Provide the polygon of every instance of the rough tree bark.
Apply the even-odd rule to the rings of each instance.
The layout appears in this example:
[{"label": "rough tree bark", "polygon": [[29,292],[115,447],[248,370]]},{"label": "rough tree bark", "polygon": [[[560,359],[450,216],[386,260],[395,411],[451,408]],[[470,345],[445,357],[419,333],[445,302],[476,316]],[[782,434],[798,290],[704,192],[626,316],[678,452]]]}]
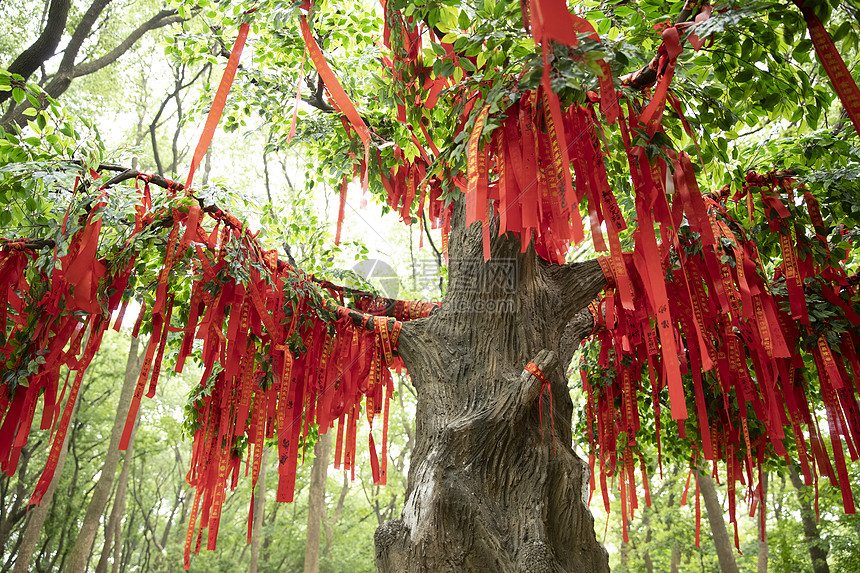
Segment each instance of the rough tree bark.
[{"label": "rough tree bark", "polygon": [[811,505],[808,491],[796,469],[796,465],[790,465],[788,469],[790,478],[797,494],[805,540],[809,550],[814,573],[830,573],[829,566],[827,561],[828,549],[826,541],[821,538],[816,521],[816,517]]},{"label": "rough tree bark", "polygon": [[315,456],[312,467],[309,489],[308,516],[306,535],[306,544],[304,566],[304,573],[318,573],[319,567],[321,527],[325,512],[325,492],[327,477],[327,472],[331,449],[331,435],[327,433],[320,436],[315,448]]},{"label": "rough tree bark", "polygon": [[738,567],[734,555],[734,547],[728,534],[723,514],[723,510],[718,498],[715,484],[712,478],[704,471],[697,471],[700,490],[705,503],[706,511],[714,542],[715,548],[722,573],[739,573]]},{"label": "rough tree bark", "polygon": [[123,383],[118,402],[117,410],[99,479],[96,484],[81,527],[68,558],[65,571],[76,573],[85,571],[92,549],[99,522],[105,510],[116,474],[117,466],[122,453],[118,448],[142,363],[138,351],[139,342],[137,338],[132,338]]},{"label": "rough tree bark", "polygon": [[[608,556],[595,537],[592,516],[587,506],[588,466],[571,451],[571,402],[564,373],[577,343],[592,329],[592,319],[584,309],[606,283],[597,262],[553,266],[536,257],[533,247],[521,254],[519,238],[507,235],[492,241],[492,261],[483,263],[480,225],[463,230],[464,207],[456,206],[450,247],[449,288],[443,307],[429,318],[404,323],[398,347],[417,391],[416,440],[410,464],[406,501],[401,518],[381,524],[375,535],[377,567],[380,572],[590,572],[608,572]],[[530,360],[542,368],[551,386],[541,400],[541,382],[523,370]]]}]

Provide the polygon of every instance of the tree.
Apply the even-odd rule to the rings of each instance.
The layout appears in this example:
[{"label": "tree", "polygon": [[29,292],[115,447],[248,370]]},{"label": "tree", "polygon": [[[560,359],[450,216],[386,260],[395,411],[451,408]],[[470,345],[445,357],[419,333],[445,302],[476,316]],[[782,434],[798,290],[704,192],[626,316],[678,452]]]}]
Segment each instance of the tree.
[{"label": "tree", "polygon": [[325,488],[331,448],[331,437],[328,433],[321,436],[315,446],[315,455],[311,473],[311,481],[309,489],[308,520],[304,566],[305,573],[318,573],[320,569],[319,565],[320,557],[320,537],[325,506]]},{"label": "tree", "polygon": [[[19,558],[15,562],[13,572],[18,573],[27,573],[30,563],[41,533],[44,522],[48,514],[59,479],[59,474],[51,482],[45,494],[44,504],[34,509],[30,515],[18,549]],[[57,466],[61,473],[64,466],[68,450],[67,446],[68,436],[66,436],[60,450]]]},{"label": "tree", "polygon": [[74,541],[66,566],[69,571],[86,571],[99,523],[107,506],[116,475],[116,469],[121,456],[118,447],[127,412],[130,404],[141,365],[138,359],[138,340],[133,338],[129,352],[125,373],[118,401],[117,412],[110,435],[107,451],[104,456],[104,464],[99,473],[99,479],[94,487],[92,497],[87,507],[80,531]]},{"label": "tree", "polygon": [[715,545],[720,564],[720,570],[724,573],[738,573],[738,568],[733,555],[731,542],[726,529],[721,506],[717,497],[715,484],[709,475],[700,472],[697,477],[698,485],[701,489],[707,510],[708,518],[714,538]]},{"label": "tree", "polygon": [[[145,389],[154,392],[166,346],[173,339],[179,369],[198,343],[204,375],[190,397],[187,425],[195,437],[191,481],[197,486],[189,537],[214,549],[225,490],[246,453],[254,460],[256,480],[265,438],[278,438],[279,501],[293,499],[296,457],[316,422],[321,433],[336,431],[335,462],[354,468],[358,414],[382,421],[380,458],[372,432],[369,447],[375,481],[385,481],[387,409],[393,386],[386,366],[406,365],[419,399],[407,498],[401,518],[381,525],[375,537],[379,571],[607,571],[607,555],[595,538],[585,488],[617,477],[623,524],[639,507],[634,470],[647,465],[637,441],[661,440],[661,407],[678,439],[664,435],[667,456],[725,462],[731,521],[735,522],[735,484],[744,475],[751,494],[763,464],[796,452],[805,477],[817,467],[842,489],[846,511],[854,507],[842,443],[856,456],[860,420],[856,407],[856,262],[848,254],[856,236],[857,158],[842,114],[837,128],[814,132],[838,113],[829,91],[806,70],[810,40],[785,57],[783,53],[807,27],[821,50],[820,20],[828,21],[829,4],[703,7],[689,2],[670,15],[651,7],[618,3],[585,18],[561,2],[546,0],[525,5],[485,2],[480,6],[390,1],[381,18],[350,5],[279,7],[253,15],[229,6],[221,22],[244,38],[250,19],[261,25],[250,70],[244,62],[225,126],[237,129],[252,108],[265,118],[278,143],[293,139],[293,121],[277,122],[295,79],[278,71],[297,67],[305,45],[317,70],[304,101],[323,115],[300,114],[299,140],[314,143],[320,178],[346,195],[353,174],[408,222],[427,219],[443,229],[449,283],[442,306],[392,301],[306,275],[261,246],[237,217],[173,181],[91,161],[85,166],[118,174],[101,184],[83,170],[84,200],[73,201],[67,222],[6,250],[6,266],[27,268],[8,280],[16,292],[34,290],[16,311],[7,350],[7,409],[21,412],[38,376],[55,385],[54,374],[40,369],[33,335],[43,333],[62,349],[82,316],[88,337],[80,358],[67,352],[60,363],[82,371],[107,325],[100,304],[112,310],[133,295],[145,301],[142,332],[152,334],[127,430]],[[565,374],[575,348],[595,329],[600,348],[586,375],[593,471],[571,450],[571,405]],[[611,256],[578,264],[564,261],[569,244],[585,238],[579,204],[585,209],[595,246]],[[734,125],[741,120],[752,129],[779,129],[781,119],[794,124],[791,142],[775,138],[746,148]],[[7,187],[18,194],[34,182],[14,134]],[[857,85],[822,51],[850,117]],[[147,185],[129,204],[101,192],[130,179]],[[829,420],[833,465],[816,424],[819,409]],[[833,33],[854,54],[857,36],[850,22]],[[19,251],[66,246],[59,268],[50,253],[36,250],[30,266]],[[386,50],[380,65],[374,31],[381,29]],[[52,115],[35,122],[37,147]],[[297,14],[301,36],[281,25]],[[704,135],[698,170],[690,158]],[[238,69],[240,41],[227,66]],[[682,38],[702,52],[681,50]],[[587,309],[604,288],[605,301]]]},{"label": "tree", "polygon": [[[105,40],[98,37],[109,14],[110,0],[95,0],[83,10],[76,6],[82,13],[67,41],[57,70],[49,75],[45,70],[47,62],[54,56],[66,32],[72,0],[50,0],[45,25],[37,39],[11,62],[6,71],[13,77],[17,87],[23,88],[26,80],[39,69],[43,70],[44,93],[54,98],[59,97],[68,89],[74,79],[95,73],[110,65],[135,46],[147,32],[184,21],[175,9],[162,9],[130,30],[120,41],[111,39],[100,56],[95,57],[88,49],[81,53],[85,43],[95,41],[99,44]],[[0,104],[15,96],[14,101],[7,107],[0,123],[4,127],[25,122],[28,116],[23,112],[30,106],[44,107],[45,99],[24,102],[13,90],[0,91]],[[115,31],[108,29],[108,37]]]},{"label": "tree", "polygon": [[795,470],[791,470],[790,476],[792,484],[795,488],[799,503],[805,541],[809,551],[814,573],[829,573],[830,569],[827,560],[828,548],[826,542],[820,537],[817,521],[814,515],[808,489],[804,484],[802,479]]}]

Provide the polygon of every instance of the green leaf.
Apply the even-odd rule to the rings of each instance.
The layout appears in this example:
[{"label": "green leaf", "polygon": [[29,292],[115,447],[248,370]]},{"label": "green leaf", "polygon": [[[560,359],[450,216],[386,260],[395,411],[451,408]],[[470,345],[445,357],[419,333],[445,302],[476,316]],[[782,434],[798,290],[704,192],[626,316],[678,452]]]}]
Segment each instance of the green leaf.
[{"label": "green leaf", "polygon": [[459,14],[458,20],[458,24],[461,30],[468,30],[471,24],[471,20],[464,10],[461,10]]}]

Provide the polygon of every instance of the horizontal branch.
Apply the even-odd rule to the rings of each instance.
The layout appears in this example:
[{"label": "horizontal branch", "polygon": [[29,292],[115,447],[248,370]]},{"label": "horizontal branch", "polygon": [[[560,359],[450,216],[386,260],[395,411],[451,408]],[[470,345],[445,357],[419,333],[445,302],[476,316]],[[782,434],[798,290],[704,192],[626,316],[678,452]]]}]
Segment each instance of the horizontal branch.
[{"label": "horizontal branch", "polygon": [[560,330],[565,328],[598,294],[606,286],[607,282],[599,263],[596,259],[583,262],[576,262],[559,265],[546,264],[542,265],[542,273],[548,283],[549,291],[555,296],[547,302],[554,307],[546,309],[547,316],[552,316],[553,323],[557,325]]},{"label": "horizontal branch", "polygon": [[[372,299],[377,303],[378,310],[372,313],[367,313],[341,306],[331,301],[324,301],[325,309],[335,312],[339,309],[346,311],[355,324],[370,330],[374,329],[373,316],[383,316],[394,317],[394,310],[416,302],[380,297],[370,292],[335,284],[327,280],[308,275],[309,279],[329,291],[348,293],[353,296]],[[159,174],[149,174],[114,164],[100,164],[96,171],[107,171],[117,173],[98,188],[105,189],[132,179],[140,179],[150,184],[169,190],[183,191],[185,186]],[[20,238],[18,239],[0,239],[0,249],[14,249],[36,251],[55,248],[56,244],[55,240],[50,238]],[[226,225],[239,229],[244,229],[243,223],[230,213],[216,205],[204,205],[201,199],[195,197],[204,213],[208,213],[222,220]],[[171,227],[174,222],[172,215],[167,215],[150,223],[151,227]],[[295,267],[279,259],[277,263],[279,269]],[[389,321],[389,331],[393,328],[393,321]],[[400,316],[399,320],[408,320],[411,318]],[[436,307],[429,312],[435,312]]]},{"label": "horizontal branch", "polygon": [[[486,424],[493,425],[503,423],[513,425],[517,424],[541,393],[543,382],[537,377],[524,368],[517,379],[512,381],[494,401],[485,409],[467,414],[448,425],[446,430],[455,431],[477,427],[485,431]],[[542,350],[530,361],[545,373],[549,372],[558,364],[555,355],[552,351]]]}]

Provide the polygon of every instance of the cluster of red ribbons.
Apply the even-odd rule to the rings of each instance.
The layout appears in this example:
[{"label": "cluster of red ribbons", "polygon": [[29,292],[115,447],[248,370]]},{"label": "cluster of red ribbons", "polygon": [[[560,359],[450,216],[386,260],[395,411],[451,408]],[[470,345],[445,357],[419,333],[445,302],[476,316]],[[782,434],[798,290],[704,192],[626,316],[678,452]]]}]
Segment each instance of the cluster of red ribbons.
[{"label": "cluster of red ribbons", "polygon": [[[105,204],[101,195],[94,201],[89,214],[80,222],[84,225],[69,239],[66,255],[58,258],[54,250],[55,267],[50,274],[27,268],[35,257],[23,241],[5,244],[0,252],[0,306],[0,332],[3,336],[0,352],[7,365],[0,390],[0,468],[10,476],[15,472],[21,450],[27,441],[40,394],[44,397],[40,428],[52,432],[54,439],[46,466],[31,499],[31,503],[39,503],[53,477],[83,376],[98,348],[110,318],[102,315],[103,306],[116,307],[128,282],[129,272],[121,271],[106,277],[107,266],[95,256],[102,222],[95,215]],[[112,288],[113,295],[99,299],[94,295],[100,289]],[[60,407],[65,398],[66,407]]]},{"label": "cluster of red ribbons", "polygon": [[[747,190],[756,189],[765,207],[778,213],[770,225],[780,234],[788,313],[767,284],[754,244],[732,233],[731,219],[721,204],[700,194],[689,158],[682,153],[651,161],[631,134],[656,134],[667,101],[680,108],[667,91],[682,44],[676,26],[664,29],[655,90],[641,114],[621,111],[608,67],[601,61],[600,95],[590,92],[586,104],[562,108],[550,85],[552,41],[575,47],[580,33],[598,39],[588,22],[570,13],[562,0],[523,1],[523,21],[543,48],[544,72],[542,87],[519,95],[497,120],[501,127],[482,145],[489,108],[476,106],[477,94],[464,95],[460,130],[477,108],[469,140],[467,179],[453,178],[466,193],[468,223],[482,221],[487,258],[491,215],[499,217],[499,233],[518,232],[525,248],[534,237],[539,254],[550,261],[563,262],[568,245],[585,238],[578,207],[585,200],[596,248],[611,254],[601,260],[609,285],[597,317],[602,365],[617,372],[613,384],[596,386],[583,379],[589,398],[589,428],[598,423],[591,464],[598,465],[606,505],[606,475],[618,475],[624,516],[638,506],[634,474],[638,459],[648,497],[644,458],[634,450],[640,421],[637,397],[647,364],[659,440],[659,392],[668,387],[671,412],[683,440],[689,395],[698,433],[693,456],[705,461],[725,460],[731,519],[735,523],[735,483],[746,484],[753,504],[762,496],[754,478],[766,454],[789,455],[785,446],[789,427],[807,484],[823,473],[842,490],[846,511],[854,510],[842,443],[857,460],[860,434],[855,382],[860,374],[854,337],[846,333],[835,348],[825,335],[810,331],[803,281],[817,277],[824,298],[841,308],[855,327],[860,321],[848,301],[858,296],[839,271],[818,268],[799,256],[785,201],[796,188],[788,178],[751,177]],[[31,501],[38,504],[53,475],[82,378],[116,309],[118,329],[129,299],[128,281],[141,245],[133,237],[169,216],[167,249],[151,309],[142,309],[134,335],[147,315],[153,327],[122,442],[125,448],[143,392],[154,395],[170,333],[182,337],[176,371],[198,347],[205,368],[196,402],[197,426],[188,481],[197,488],[186,544],[186,567],[192,546],[214,547],[225,487],[235,486],[241,470],[241,437],[248,437],[246,472],[256,484],[264,439],[278,436],[279,500],[292,500],[299,449],[314,423],[322,434],[337,426],[335,465],[354,469],[360,402],[365,398],[368,421],[383,416],[381,460],[371,432],[368,441],[374,480],[385,482],[388,403],[393,389],[389,367],[399,367],[395,351],[402,320],[429,315],[435,304],[359,298],[356,311],[344,307],[341,289],[311,286],[310,278],[263,250],[235,217],[176,196],[178,186],[170,185],[171,207],[154,213],[148,183],[139,191],[133,234],[113,257],[97,258],[105,194],[92,203],[70,239],[67,252],[46,276],[28,266],[33,256],[22,243],[7,243],[0,251],[0,314],[3,358],[12,366],[0,388],[0,469],[14,471],[41,394],[45,397],[41,425],[55,434],[48,463]],[[450,208],[443,207],[441,182],[426,175],[433,161],[416,135],[411,135],[419,153],[412,161],[395,146],[396,167],[379,168],[389,204],[408,224],[416,197],[420,215],[427,201],[432,226],[450,229]],[[452,81],[434,78],[421,64],[421,24],[387,9],[383,40],[395,58],[385,64],[413,97],[407,104],[431,108]],[[601,128],[595,105],[609,123],[619,125],[630,163],[638,222],[634,252],[623,253],[618,234],[627,228],[604,169]],[[365,151],[358,163],[363,187],[367,189],[371,132],[330,69],[303,16],[299,22],[309,53],[348,132],[357,134]],[[833,56],[832,41],[810,10],[804,9],[816,49],[856,125],[857,88]],[[174,314],[174,276],[191,252],[194,277],[187,321]],[[809,385],[820,384],[834,453],[832,465],[815,416],[805,399]],[[226,89],[220,89],[194,161],[195,166],[208,144],[226,98]],[[229,89],[249,27],[243,24],[221,86]],[[799,338],[817,336],[811,352],[819,377],[817,383],[804,368]],[[821,219],[813,196],[803,193],[814,222]],[[440,154],[422,121],[423,139],[437,158]],[[243,279],[229,274],[238,265],[232,253],[241,252]],[[460,57],[450,44],[441,44],[456,65]],[[346,192],[346,177],[342,186],[338,238]],[[674,188],[670,202],[665,189],[669,171]],[[617,450],[619,433],[626,432],[627,446]],[[406,121],[406,107],[399,107],[398,120]]]},{"label": "cluster of red ribbons", "polygon": [[[468,137],[467,224],[482,221],[485,260],[490,258],[490,217],[499,216],[498,233],[513,231],[521,236],[523,251],[534,238],[537,254],[550,261],[562,264],[569,245],[584,240],[584,232],[579,212],[579,204],[587,198],[592,229],[597,247],[605,251],[600,225],[609,220],[612,251],[620,258],[620,245],[617,241],[618,232],[627,226],[608,183],[601,146],[602,132],[593,104],[601,101],[601,110],[609,124],[618,120],[619,109],[610,71],[604,60],[597,61],[603,71],[600,80],[602,99],[590,91],[588,106],[572,106],[563,111],[550,83],[550,47],[553,40],[575,48],[579,43],[577,34],[585,34],[592,39],[600,41],[589,22],[571,13],[562,0],[534,0],[522,4],[524,24],[531,28],[536,42],[541,43],[544,63],[542,86],[536,90],[524,92],[506,109],[502,127],[496,129],[489,144],[481,144],[489,107],[484,107],[478,114]],[[570,169],[571,163],[574,167],[576,186]],[[496,174],[495,181],[491,181],[491,172]]]},{"label": "cluster of red ribbons", "polygon": [[[114,327],[119,330],[132,293],[126,290],[141,243],[134,237],[164,220],[170,225],[164,263],[160,272],[151,309],[143,307],[132,334],[137,336],[146,317],[153,327],[120,445],[126,449],[143,394],[154,396],[170,334],[182,337],[175,370],[180,373],[188,356],[198,351],[205,368],[195,402],[197,425],[188,480],[197,490],[186,542],[186,568],[192,547],[199,551],[205,530],[208,548],[214,548],[226,486],[235,487],[239,476],[242,437],[248,442],[246,470],[257,484],[264,439],[277,436],[279,460],[278,501],[292,501],[299,453],[313,424],[322,434],[337,426],[335,466],[355,471],[356,431],[363,398],[369,423],[382,414],[381,457],[370,433],[369,448],[374,482],[386,483],[388,406],[393,387],[389,368],[403,367],[395,351],[402,321],[428,316],[439,304],[420,301],[396,301],[352,294],[357,311],[344,307],[344,289],[312,278],[278,260],[275,251],[264,251],[236,218],[218,209],[202,209],[194,197],[176,195],[181,186],[167,182],[171,207],[154,211],[147,177],[140,177],[145,187],[137,190],[134,230],[118,252],[100,259],[97,252],[107,194],[106,188],[79,223],[66,252],[48,277],[27,269],[33,255],[24,242],[7,242],[0,252],[3,356],[14,365],[0,389],[0,437],[0,467],[11,475],[27,439],[40,393],[45,392],[41,427],[55,433],[48,463],[30,503],[37,504],[51,482],[83,375],[98,348],[113,312],[119,311]],[[323,58],[302,17],[302,27],[311,57],[327,84],[333,100],[366,146],[361,176],[366,189],[369,133]],[[429,159],[425,155],[383,176],[392,206],[400,209],[406,222]],[[211,141],[237,68],[249,27],[242,24],[188,175],[188,182]],[[194,275],[188,317],[182,324],[173,312],[175,295],[171,282],[190,252]],[[450,208],[444,216],[438,181],[430,179],[430,224],[450,228]],[[243,279],[229,274],[237,266],[236,251],[247,274]],[[419,213],[423,210],[426,186],[422,184]],[[32,284],[49,285],[43,296]],[[60,392],[60,375],[66,372],[65,384]]]},{"label": "cluster of red ribbons", "polygon": [[[612,378],[611,384],[593,384],[582,370],[583,386],[589,397],[587,416],[591,446],[592,492],[596,488],[593,475],[599,472],[604,504],[609,509],[606,475],[618,475],[626,539],[626,518],[638,505],[634,471],[639,464],[647,497],[647,481],[644,459],[635,439],[641,427],[638,393],[650,393],[660,455],[660,393],[668,384],[673,415],[679,399],[689,398],[697,433],[692,438],[693,464],[724,462],[729,496],[729,513],[737,545],[736,482],[746,485],[752,516],[761,500],[761,466],[765,457],[780,456],[792,463],[787,446],[791,442],[806,484],[816,486],[819,473],[841,490],[845,511],[852,514],[855,510],[842,441],[852,460],[860,459],[860,413],[856,380],[860,380],[857,339],[851,331],[841,335],[838,346],[832,348],[825,331],[814,331],[809,320],[803,281],[816,283],[824,298],[840,311],[856,332],[860,318],[851,305],[859,296],[842,269],[815,266],[811,256],[799,259],[798,242],[806,239],[802,231],[796,231],[787,205],[794,205],[795,182],[788,176],[750,174],[735,200],[758,194],[765,213],[776,213],[770,228],[780,236],[782,262],[773,281],[784,280],[787,301],[773,292],[754,244],[731,230],[740,228],[722,204],[684,183],[690,167],[682,160],[675,163],[675,193],[670,212],[679,227],[681,222],[680,202],[693,201],[699,205],[698,216],[687,217],[690,232],[679,233],[663,228],[672,240],[661,242],[657,271],[666,276],[669,315],[667,332],[676,350],[667,358],[663,330],[658,337],[651,320],[658,315],[654,295],[647,289],[648,263],[640,240],[633,252],[624,254],[624,265],[637,302],[632,310],[618,304],[617,274],[607,258],[600,260],[609,284],[600,307],[591,307],[598,328],[594,338],[600,344],[599,364]],[[805,397],[816,387],[820,388],[829,429],[833,463],[828,455],[816,413]],[[685,378],[679,388],[680,398],[673,397],[667,359],[679,361]],[[817,202],[808,190],[802,193],[815,227],[823,228]],[[678,437],[684,441],[691,426],[678,419]],[[800,338],[812,335],[815,343],[805,350]],[[811,355],[815,370],[805,368],[804,355]],[[617,445],[622,432],[627,441],[619,451]]]},{"label": "cluster of red ribbons", "polygon": [[[356,428],[363,399],[369,423],[382,416],[381,455],[370,434],[369,446],[373,476],[376,483],[385,483],[388,404],[393,388],[389,367],[402,367],[395,350],[402,321],[426,316],[438,305],[416,301],[378,301],[366,295],[357,300],[359,310],[345,309],[342,290],[312,284],[312,278],[278,260],[274,251],[265,251],[235,217],[218,209],[202,209],[194,198],[178,196],[171,181],[171,207],[153,211],[149,185],[144,177],[144,189],[138,189],[134,230],[118,251],[100,259],[97,252],[107,191],[93,204],[70,239],[68,251],[48,277],[27,266],[35,256],[21,243],[7,243],[0,252],[0,294],[9,310],[0,317],[6,336],[2,351],[20,377],[0,385],[0,449],[1,468],[10,474],[27,439],[40,393],[44,396],[42,428],[55,430],[49,462],[31,501],[37,504],[51,480],[83,376],[116,310],[118,330],[132,293],[127,286],[143,241],[134,241],[138,234],[168,220],[166,255],[150,309],[142,309],[133,333],[137,335],[145,317],[153,325],[120,447],[126,448],[143,393],[154,396],[169,336],[182,337],[175,369],[180,372],[189,354],[198,353],[205,367],[197,400],[197,425],[188,480],[197,489],[187,543],[190,552],[197,522],[197,549],[206,530],[208,548],[214,548],[225,487],[235,487],[240,473],[241,438],[248,442],[246,471],[256,483],[264,439],[277,436],[279,460],[278,501],[292,501],[299,450],[313,424],[322,434],[336,427],[335,466],[355,470]],[[184,279],[188,252],[194,276],[187,320],[174,311],[175,288]],[[243,267],[244,278],[234,277],[236,265]],[[61,391],[60,378],[66,372],[66,384]],[[58,408],[67,394],[66,406]]]},{"label": "cluster of red ribbons", "polygon": [[[469,142],[467,204],[467,222],[481,221],[484,232],[484,255],[489,258],[489,217],[498,215],[498,233],[512,231],[519,234],[525,251],[533,237],[539,255],[552,262],[563,263],[569,244],[581,242],[585,236],[578,206],[583,200],[587,201],[592,233],[597,249],[606,250],[601,227],[608,224],[610,249],[615,257],[622,256],[618,235],[627,225],[610,187],[603,161],[602,131],[593,106],[572,106],[562,113],[557,123],[549,111],[547,92],[542,87],[532,92],[524,92],[518,102],[507,108],[503,125],[494,132],[492,140],[481,148],[478,144],[487,108],[478,116]],[[571,163],[575,174],[576,188],[572,184]],[[490,182],[490,171],[497,174],[495,181]]]},{"label": "cluster of red ribbons", "polygon": [[[551,261],[562,263],[569,244],[584,237],[578,208],[585,199],[596,249],[605,252],[604,227],[610,255],[600,259],[610,286],[597,320],[606,328],[599,334],[601,364],[616,371],[615,383],[596,388],[587,383],[590,426],[597,420],[602,490],[606,493],[606,477],[620,465],[623,519],[638,506],[633,470],[639,464],[648,494],[644,460],[633,451],[640,424],[637,396],[646,363],[659,433],[659,393],[666,387],[672,416],[682,438],[686,438],[685,419],[695,420],[694,452],[700,461],[726,460],[731,520],[735,523],[735,483],[746,484],[754,509],[761,492],[753,477],[766,455],[789,456],[783,441],[790,427],[807,484],[815,483],[820,472],[841,489],[846,512],[855,511],[841,439],[854,460],[860,448],[860,421],[853,379],[858,375],[855,342],[850,334],[842,336],[836,349],[824,334],[799,331],[809,323],[803,280],[815,277],[823,282],[822,295],[853,319],[858,317],[844,297],[857,297],[839,270],[815,268],[811,257],[801,258],[789,213],[794,182],[787,178],[750,176],[746,189],[756,189],[767,213],[774,212],[769,229],[779,234],[783,260],[777,279],[785,281],[787,313],[769,287],[754,243],[734,234],[728,212],[717,202],[701,195],[689,156],[665,148],[665,158],[647,156],[645,145],[661,128],[667,102],[678,112],[690,137],[694,137],[669,86],[682,46],[677,26],[663,29],[653,93],[640,113],[629,104],[623,114],[613,88],[601,85],[601,94],[590,93],[586,105],[561,109],[549,83],[551,41],[576,46],[577,34],[587,31],[561,0],[534,0],[522,3],[524,22],[544,49],[544,81],[540,89],[523,93],[494,121],[502,125],[483,146],[482,135],[490,113],[486,106],[476,113],[468,145],[467,223],[482,222],[486,257],[490,257],[490,218],[497,215],[499,232],[520,232],[524,249],[534,238],[538,254]],[[634,192],[637,226],[631,233],[636,246],[632,253],[623,253],[618,235],[627,226],[607,180],[596,102],[610,124],[617,123],[627,155]],[[829,423],[835,469],[828,456],[814,415],[805,398],[809,384],[820,384]],[[809,380],[798,341],[811,335],[817,339],[811,352],[821,380]],[[804,193],[813,220],[818,216],[813,195]],[[628,447],[616,452],[619,433],[627,434]],[[850,91],[843,73],[840,94]],[[809,448],[804,440],[803,425],[809,433]]]},{"label": "cluster of red ribbons", "polygon": [[[422,216],[426,204],[431,228],[442,230],[442,250],[447,259],[448,237],[451,225],[452,205],[444,206],[442,182],[436,176],[428,176],[429,167],[440,153],[423,121],[419,121],[421,136],[416,135],[407,119],[407,105],[397,104],[397,121],[404,123],[410,131],[411,141],[419,153],[411,160],[399,145],[393,143],[393,162],[389,159],[387,168],[381,154],[377,151],[377,161],[381,181],[386,193],[386,199],[390,207],[401,215],[402,220],[407,224],[412,223],[411,211],[417,197],[417,215],[420,224],[423,228]],[[452,86],[454,82],[449,78],[434,78],[428,68],[423,67],[422,40],[418,21],[412,16],[404,16],[397,11],[388,10],[387,0],[380,0],[384,15],[383,43],[389,49],[393,59],[383,55],[382,62],[392,79],[404,86],[405,100],[417,109],[432,109],[436,104],[443,90]],[[452,44],[441,43],[448,54],[444,58],[457,62],[459,57],[454,53]],[[427,30],[431,38],[436,38],[432,30]],[[463,123],[469,115],[467,110],[462,119]]]}]

